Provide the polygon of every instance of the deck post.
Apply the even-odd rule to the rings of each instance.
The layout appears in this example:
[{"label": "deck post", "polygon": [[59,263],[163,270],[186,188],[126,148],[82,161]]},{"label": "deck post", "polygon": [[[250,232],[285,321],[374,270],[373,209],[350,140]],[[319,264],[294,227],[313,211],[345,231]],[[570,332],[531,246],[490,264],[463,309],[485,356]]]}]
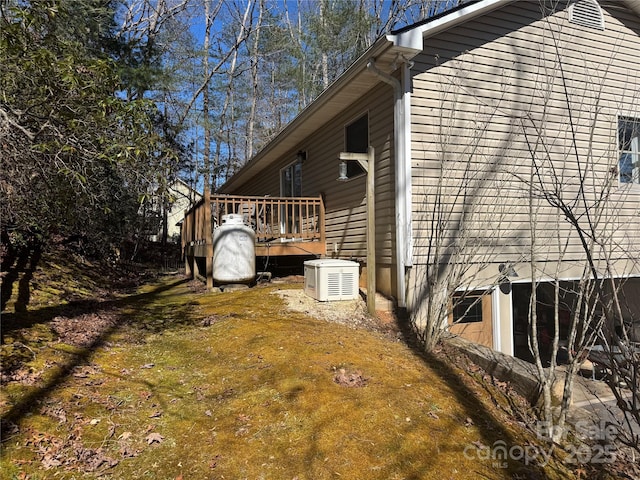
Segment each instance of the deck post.
[{"label": "deck post", "polygon": [[185,275],[188,277],[193,279],[194,277],[193,273],[192,268],[193,257],[188,256],[190,255],[185,254]]},{"label": "deck post", "polygon": [[194,236],[194,224],[193,220],[194,214],[191,210],[185,210],[184,217],[181,227],[181,250],[185,264],[185,275],[191,278],[195,278],[193,270],[193,255],[192,248]]},{"label": "deck post", "polygon": [[326,255],[326,245],[325,222],[325,208],[324,199],[325,201],[324,195],[320,195],[319,216],[319,229],[320,241],[324,248]]},{"label": "deck post", "polygon": [[367,308],[370,315],[375,316],[376,310],[375,304],[376,284],[376,245],[375,238],[376,234],[375,221],[375,150],[373,146],[369,146],[368,150],[367,167],[367,181],[366,196],[367,218],[366,222],[367,232],[366,236],[367,240]]},{"label": "deck post", "polygon": [[194,279],[198,279],[203,276],[202,275],[202,271],[201,273],[200,270],[198,262],[198,258],[195,253],[195,250],[192,259],[193,273],[193,277]]},{"label": "deck post", "polygon": [[205,215],[204,221],[205,239],[205,266],[206,286],[208,290],[213,290],[213,235],[211,213],[211,194],[210,196],[207,188],[206,190],[205,195],[204,215]]}]

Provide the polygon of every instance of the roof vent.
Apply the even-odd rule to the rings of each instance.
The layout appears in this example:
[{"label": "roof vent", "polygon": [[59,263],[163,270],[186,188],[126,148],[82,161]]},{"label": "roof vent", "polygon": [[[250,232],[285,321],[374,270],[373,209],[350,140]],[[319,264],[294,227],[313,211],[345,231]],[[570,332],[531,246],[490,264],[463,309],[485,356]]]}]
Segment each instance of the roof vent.
[{"label": "roof vent", "polygon": [[586,27],[595,29],[604,30],[605,26],[604,17],[601,8],[596,0],[576,0],[569,6],[569,22]]}]

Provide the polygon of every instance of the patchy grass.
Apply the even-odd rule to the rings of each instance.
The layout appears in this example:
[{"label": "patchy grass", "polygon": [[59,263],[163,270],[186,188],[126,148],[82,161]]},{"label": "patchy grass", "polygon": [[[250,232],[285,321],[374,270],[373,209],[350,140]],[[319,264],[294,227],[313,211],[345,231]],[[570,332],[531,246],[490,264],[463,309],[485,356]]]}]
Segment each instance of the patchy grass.
[{"label": "patchy grass", "polygon": [[[533,445],[536,441],[499,400],[500,390],[474,384],[469,376],[441,357],[424,357],[405,344],[375,332],[317,320],[287,310],[275,290],[300,286],[271,286],[230,293],[203,293],[182,278],[167,276],[129,296],[88,304],[85,310],[70,312],[42,334],[56,330],[55,340],[28,343],[29,354],[23,359],[22,374],[10,378],[3,387],[0,404],[5,423],[0,467],[4,478],[29,479],[60,478],[249,479],[430,479],[570,478],[573,474],[556,460],[546,466],[479,458],[480,449],[504,441],[507,447]],[[26,338],[33,329],[44,328],[31,311],[27,329],[13,328],[6,336]],[[68,333],[74,321],[102,325],[81,338]]]}]

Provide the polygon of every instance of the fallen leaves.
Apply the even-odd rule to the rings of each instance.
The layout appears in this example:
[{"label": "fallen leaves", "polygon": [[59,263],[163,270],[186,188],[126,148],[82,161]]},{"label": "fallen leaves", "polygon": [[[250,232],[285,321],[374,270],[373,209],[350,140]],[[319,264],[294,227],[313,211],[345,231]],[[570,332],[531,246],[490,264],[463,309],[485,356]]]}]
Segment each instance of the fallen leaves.
[{"label": "fallen leaves", "polygon": [[90,448],[84,445],[79,436],[72,435],[65,439],[48,434],[40,433],[36,433],[26,442],[26,446],[32,446],[40,458],[40,463],[45,470],[56,468],[63,468],[67,470],[75,470],[85,472],[94,472],[109,469],[117,465],[120,461],[107,455],[105,450],[101,447],[97,448]]},{"label": "fallen leaves", "polygon": [[[56,419],[67,426],[63,429],[69,433],[63,435],[29,429],[23,445],[35,454],[34,461],[38,462],[42,470],[49,470],[91,473],[100,475],[119,464],[122,460],[137,457],[143,450],[141,446],[159,444],[164,441],[164,436],[154,430],[156,425],[149,425],[141,435],[136,435],[128,430],[116,435],[116,429],[120,426],[111,420],[98,417],[86,419],[78,413],[73,414],[62,407],[47,405],[40,410],[42,414]],[[109,423],[102,442],[95,443],[95,434],[90,432],[101,432],[104,423]],[[111,442],[106,441],[113,438]]]},{"label": "fallen leaves", "polygon": [[[58,336],[59,342],[82,348],[87,348],[95,344],[107,330],[111,329],[119,323],[118,315],[113,307],[106,307],[104,302],[95,301],[93,307],[92,312],[78,315],[73,315],[73,310],[70,306],[68,316],[59,316],[54,318],[49,324]],[[89,306],[84,306],[85,310],[89,310]]]},{"label": "fallen leaves", "polygon": [[206,316],[201,322],[202,327],[207,327],[212,325],[220,321],[221,319],[226,317],[221,317],[220,315],[214,314],[212,315]]},{"label": "fallen leaves", "polygon": [[251,422],[251,417],[244,414],[239,414],[236,419],[237,423],[241,426],[236,430],[235,435],[238,436],[243,436],[249,433],[251,425],[250,420]]},{"label": "fallen leaves", "polygon": [[62,461],[61,461],[53,455],[49,453],[48,453],[43,456],[43,457],[41,462],[44,469],[47,470],[53,468],[58,467],[62,465]]},{"label": "fallen leaves", "polygon": [[0,378],[3,383],[16,382],[26,385],[37,385],[41,380],[42,372],[35,371],[31,368],[23,367],[16,370],[11,370],[7,367],[3,367],[2,371],[0,374]]},{"label": "fallen leaves", "polygon": [[113,467],[120,462],[117,460],[106,456],[102,448],[94,449],[79,446],[74,450],[77,461],[84,471],[93,472],[104,468],[108,469]]},{"label": "fallen leaves", "polygon": [[139,397],[143,400],[148,400],[152,397],[152,393],[147,391],[142,391],[138,392]]},{"label": "fallen leaves", "polygon": [[146,441],[148,445],[155,444],[153,443],[157,443],[159,444],[163,442],[164,438],[162,435],[156,432],[151,433],[145,437],[145,441]]},{"label": "fallen leaves", "polygon": [[67,415],[65,410],[61,407],[53,408],[55,407],[45,407],[40,410],[42,414],[58,420],[61,425],[67,422]]},{"label": "fallen leaves", "polygon": [[72,375],[76,378],[89,378],[89,376],[94,375],[101,372],[100,366],[94,365],[81,365],[74,368]]},{"label": "fallen leaves", "polygon": [[364,377],[360,371],[348,372],[344,368],[340,368],[334,376],[334,382],[341,386],[350,387],[362,387],[366,386],[368,382],[368,378]]},{"label": "fallen leaves", "polygon": [[489,447],[487,447],[487,446],[480,441],[472,441],[474,442],[470,442],[479,450],[483,450]]},{"label": "fallen leaves", "polygon": [[214,469],[218,466],[218,462],[220,459],[220,455],[216,455],[209,463],[209,467],[210,469]]}]

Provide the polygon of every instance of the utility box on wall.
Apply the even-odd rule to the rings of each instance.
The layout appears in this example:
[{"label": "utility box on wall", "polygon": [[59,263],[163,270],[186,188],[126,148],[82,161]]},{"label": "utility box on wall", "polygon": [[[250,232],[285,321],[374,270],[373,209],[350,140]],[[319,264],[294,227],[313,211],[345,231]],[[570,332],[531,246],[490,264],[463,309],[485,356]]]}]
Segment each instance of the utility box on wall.
[{"label": "utility box on wall", "polygon": [[304,269],[305,285],[304,290],[306,294],[319,301],[352,300],[358,298],[359,288],[359,265],[357,262],[335,259],[317,259],[304,262]]}]

